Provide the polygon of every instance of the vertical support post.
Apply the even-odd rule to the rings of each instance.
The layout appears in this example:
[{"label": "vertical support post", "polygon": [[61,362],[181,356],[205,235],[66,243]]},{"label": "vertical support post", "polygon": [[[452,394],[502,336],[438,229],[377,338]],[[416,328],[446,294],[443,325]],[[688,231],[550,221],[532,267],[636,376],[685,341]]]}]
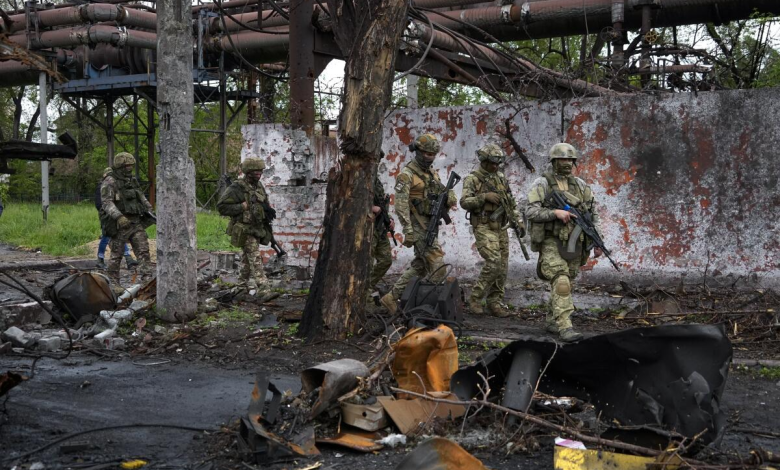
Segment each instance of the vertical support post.
[{"label": "vertical support post", "polygon": [[157,59],[157,96],[160,136],[160,162],[157,173],[161,176],[158,187],[157,216],[157,312],[160,318],[169,322],[189,321],[195,317],[197,306],[196,260],[197,256],[195,174],[195,165],[189,154],[190,135],[193,116],[193,61],[191,31],[191,0],[157,0]]},{"label": "vertical support post", "polygon": [[227,109],[226,86],[226,76],[224,66],[224,52],[222,52],[220,56],[219,67],[219,77],[220,82],[219,87],[220,97],[219,114],[220,112],[219,145],[220,155],[219,166],[220,176],[227,174],[227,158],[226,154],[227,146],[227,140],[226,117]]},{"label": "vertical support post", "polygon": [[147,175],[149,182],[149,201],[152,206],[155,206],[156,200],[155,154],[155,149],[154,145],[155,137],[154,110],[151,102],[147,102]]},{"label": "vertical support post", "polygon": [[407,108],[419,108],[418,93],[418,85],[419,77],[415,75],[406,75],[407,85]]},{"label": "vertical support post", "polygon": [[135,94],[133,104],[133,118],[134,140],[134,156],[136,161],[135,168],[135,174],[137,179],[139,178],[140,172],[139,173],[140,165],[140,157],[139,138],[138,115],[138,96]]},{"label": "vertical support post", "polygon": [[290,41],[289,45],[290,67],[290,116],[293,129],[304,129],[309,137],[313,134],[314,127],[314,84],[315,80],[314,41],[314,32],[311,22],[314,1],[306,0],[291,0],[289,9],[290,15]]},{"label": "vertical support post", "polygon": [[113,167],[114,154],[115,150],[114,143],[114,98],[106,98],[105,102],[106,106],[106,127],[107,149],[108,166]]},{"label": "vertical support post", "polygon": [[[42,71],[39,75],[39,81],[40,133],[40,143],[44,144],[48,144],[48,127],[47,104],[47,75]],[[48,221],[48,213],[50,204],[49,197],[49,161],[43,160],[41,164],[42,205],[42,211],[44,223]]]}]

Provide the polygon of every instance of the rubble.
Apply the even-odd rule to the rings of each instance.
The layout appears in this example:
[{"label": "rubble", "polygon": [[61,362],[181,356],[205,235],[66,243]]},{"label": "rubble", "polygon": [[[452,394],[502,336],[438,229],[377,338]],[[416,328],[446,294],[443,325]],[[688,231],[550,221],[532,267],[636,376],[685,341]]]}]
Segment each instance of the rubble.
[{"label": "rubble", "polygon": [[351,359],[342,359],[318,365],[305,370],[300,374],[304,393],[310,393],[319,388],[318,397],[311,410],[310,418],[314,418],[329,408],[338,398],[354,389],[358,384],[358,377],[369,377],[369,370],[362,362]]},{"label": "rubble", "polygon": [[470,454],[456,443],[448,439],[438,437],[434,437],[420,444],[399,463],[394,470],[487,470],[483,463]]}]

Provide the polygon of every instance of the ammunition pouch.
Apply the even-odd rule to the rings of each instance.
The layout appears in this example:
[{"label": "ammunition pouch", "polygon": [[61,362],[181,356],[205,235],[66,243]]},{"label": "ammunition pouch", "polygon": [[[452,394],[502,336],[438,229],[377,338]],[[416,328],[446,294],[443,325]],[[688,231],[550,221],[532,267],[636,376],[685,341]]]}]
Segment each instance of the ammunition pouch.
[{"label": "ammunition pouch", "polygon": [[425,199],[411,199],[411,202],[418,214],[427,217],[431,216],[431,209],[432,207],[431,200]]},{"label": "ammunition pouch", "polygon": [[548,224],[553,225],[550,223],[541,223],[531,222],[529,227],[529,231],[531,246],[532,251],[537,252],[541,251],[541,246],[545,238],[546,232],[547,232],[546,227]]},{"label": "ammunition pouch", "polygon": [[231,244],[235,247],[243,247],[249,234],[249,228],[246,224],[239,222],[234,222],[229,228],[229,233],[231,237]]},{"label": "ammunition pouch", "polygon": [[[490,220],[490,214],[486,214],[482,213],[478,214],[476,213],[472,213],[470,218],[471,226],[476,227],[482,225],[488,225],[489,229],[498,231],[504,227],[503,220],[495,220],[497,221]],[[500,218],[503,219],[503,217]]]}]

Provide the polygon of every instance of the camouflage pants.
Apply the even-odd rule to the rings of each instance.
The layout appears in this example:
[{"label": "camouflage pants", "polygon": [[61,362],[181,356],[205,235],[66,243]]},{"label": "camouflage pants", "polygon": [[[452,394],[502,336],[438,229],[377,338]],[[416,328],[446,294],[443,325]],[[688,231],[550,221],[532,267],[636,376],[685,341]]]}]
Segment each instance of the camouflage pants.
[{"label": "camouflage pants", "polygon": [[259,248],[259,240],[255,237],[251,235],[247,235],[246,240],[242,248],[242,252],[240,274],[239,278],[240,282],[247,283],[252,280],[260,287],[267,284],[267,280],[264,269],[261,254]]},{"label": "camouflage pants", "polygon": [[413,277],[424,277],[435,272],[431,279],[432,282],[439,282],[445,278],[447,270],[441,266],[444,264],[443,259],[444,254],[437,239],[431,247],[426,247],[425,242],[425,230],[419,229],[415,224],[414,231],[415,239],[419,241],[414,246],[415,257],[409,266],[398,279],[392,288],[391,293],[394,300],[398,300],[408,284]]},{"label": "camouflage pants", "polygon": [[572,299],[573,281],[579,271],[580,265],[580,258],[568,261],[563,259],[559,253],[556,238],[548,238],[543,241],[539,261],[539,269],[544,279],[551,282],[551,296],[550,300],[551,310],[547,317],[547,326],[554,326],[559,330],[573,327],[569,317],[575,311]]},{"label": "camouflage pants", "polygon": [[390,243],[387,233],[380,231],[375,231],[373,238],[371,250],[371,255],[373,264],[370,275],[368,292],[371,293],[376,289],[376,286],[381,280],[392,265],[392,255]]},{"label": "camouflage pants", "polygon": [[124,229],[120,229],[116,236],[112,237],[109,244],[110,252],[110,258],[107,264],[107,276],[118,285],[120,285],[120,264],[123,256],[125,244],[129,242],[139,262],[138,271],[141,276],[141,280],[147,280],[151,275],[151,269],[148,237],[143,226],[137,217],[130,217],[131,224]]},{"label": "camouflage pants", "polygon": [[509,249],[508,248],[509,238],[505,229],[490,229],[488,224],[482,224],[474,227],[475,244],[480,256],[486,261],[480,272],[479,278],[472,291],[471,296],[473,300],[480,301],[487,296],[487,304],[503,302],[508,266]]}]

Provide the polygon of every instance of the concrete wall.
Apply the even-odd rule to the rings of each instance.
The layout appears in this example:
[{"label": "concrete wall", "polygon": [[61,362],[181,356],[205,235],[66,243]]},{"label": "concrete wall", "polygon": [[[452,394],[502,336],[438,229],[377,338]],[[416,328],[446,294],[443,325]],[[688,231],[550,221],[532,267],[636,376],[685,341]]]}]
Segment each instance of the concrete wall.
[{"label": "concrete wall", "polygon": [[[508,105],[404,110],[392,113],[385,122],[383,147],[388,156],[379,167],[386,188],[392,190],[394,178],[412,155],[406,148],[416,135],[429,131],[442,139],[442,151],[435,164],[444,180],[452,170],[464,177],[476,166],[475,150],[493,140],[512,150],[495,132],[504,128],[504,118],[512,116],[513,134],[538,170],[531,175],[515,155],[504,169],[517,196],[524,196],[537,175],[546,168],[546,150],[562,137],[583,152],[576,173],[594,186],[606,241],[624,271],[622,279],[700,278],[706,269],[708,277],[748,276],[770,285],[778,285],[780,244],[776,230],[780,195],[775,189],[780,173],[780,160],[773,157],[780,144],[779,121],[780,95],[775,89],[587,99],[568,102],[527,102]],[[319,136],[309,143],[278,125],[244,126],[245,154],[263,157],[272,169],[267,175],[272,201],[281,211],[282,240],[296,247],[291,262],[313,268],[319,241],[317,234],[324,209],[323,181],[328,167],[338,158],[335,143]],[[454,214],[454,225],[442,228],[440,238],[448,262],[453,263],[457,276],[476,277],[480,263],[463,209]],[[514,276],[533,275],[536,261],[526,262],[513,240],[510,268]],[[585,276],[618,278],[608,262],[595,260],[585,267]],[[308,180],[316,182],[308,187],[284,187],[294,180],[296,157],[303,162]],[[410,261],[411,250],[401,247],[394,250],[396,273]]]}]

